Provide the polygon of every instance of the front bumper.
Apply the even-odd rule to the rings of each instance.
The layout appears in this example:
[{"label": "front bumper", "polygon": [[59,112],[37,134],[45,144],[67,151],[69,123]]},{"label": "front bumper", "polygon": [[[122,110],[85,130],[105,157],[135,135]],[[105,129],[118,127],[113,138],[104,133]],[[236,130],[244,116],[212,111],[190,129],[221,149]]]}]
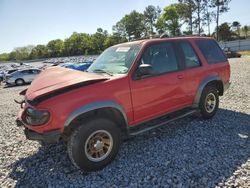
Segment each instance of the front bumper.
[{"label": "front bumper", "polygon": [[[39,133],[38,133],[27,128],[25,128],[24,131],[26,138],[30,140],[34,140],[41,141],[45,143],[55,143],[59,142],[62,135],[61,136],[61,131],[59,130],[54,130],[49,132]],[[17,126],[24,126],[23,122],[17,119],[16,122]]]},{"label": "front bumper", "polygon": [[48,143],[55,143],[59,142],[59,141],[61,137],[61,132],[59,130],[55,130],[50,132],[48,132],[41,134],[33,131],[26,128],[24,131],[25,134],[27,139],[32,140],[43,141],[41,142]]}]

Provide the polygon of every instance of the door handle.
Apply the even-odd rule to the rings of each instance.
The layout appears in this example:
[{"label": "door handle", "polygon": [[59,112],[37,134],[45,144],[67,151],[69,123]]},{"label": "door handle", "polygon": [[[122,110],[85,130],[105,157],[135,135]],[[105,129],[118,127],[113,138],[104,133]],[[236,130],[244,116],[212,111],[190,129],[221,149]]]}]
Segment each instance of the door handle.
[{"label": "door handle", "polygon": [[177,75],[178,80],[179,79],[183,79],[185,77],[182,75]]}]

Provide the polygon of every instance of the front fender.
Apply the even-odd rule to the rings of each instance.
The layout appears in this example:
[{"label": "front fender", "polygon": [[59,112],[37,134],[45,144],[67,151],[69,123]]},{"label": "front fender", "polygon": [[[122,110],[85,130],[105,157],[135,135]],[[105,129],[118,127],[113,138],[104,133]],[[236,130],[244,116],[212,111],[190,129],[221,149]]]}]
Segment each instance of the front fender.
[{"label": "front fender", "polygon": [[103,108],[113,108],[117,110],[122,114],[126,124],[128,124],[127,119],[126,113],[121,105],[114,101],[109,100],[107,101],[98,101],[84,105],[72,112],[67,118],[64,124],[64,128],[70,125],[70,124],[74,119],[83,114],[91,111]]}]

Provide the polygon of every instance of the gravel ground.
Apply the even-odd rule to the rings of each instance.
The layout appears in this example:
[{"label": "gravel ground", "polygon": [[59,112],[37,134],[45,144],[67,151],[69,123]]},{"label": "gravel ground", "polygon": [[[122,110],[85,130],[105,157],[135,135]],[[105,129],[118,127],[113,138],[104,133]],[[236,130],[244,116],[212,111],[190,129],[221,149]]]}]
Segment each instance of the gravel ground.
[{"label": "gravel ground", "polygon": [[250,58],[230,59],[232,75],[231,79],[232,83],[231,87],[221,99],[220,109],[214,118],[210,120],[204,121],[198,118],[190,117],[172,123],[165,127],[134,137],[123,143],[120,151],[115,161],[104,169],[98,172],[88,173],[84,173],[75,169],[70,162],[66,152],[66,148],[64,144],[59,144],[43,146],[36,142],[26,140],[24,135],[22,129],[15,126],[15,119],[19,106],[14,103],[13,99],[18,97],[17,93],[26,87],[0,88],[0,97],[1,95],[0,110],[1,127],[0,134],[0,187],[101,187],[150,187],[154,186],[167,187],[250,187],[250,74]]}]

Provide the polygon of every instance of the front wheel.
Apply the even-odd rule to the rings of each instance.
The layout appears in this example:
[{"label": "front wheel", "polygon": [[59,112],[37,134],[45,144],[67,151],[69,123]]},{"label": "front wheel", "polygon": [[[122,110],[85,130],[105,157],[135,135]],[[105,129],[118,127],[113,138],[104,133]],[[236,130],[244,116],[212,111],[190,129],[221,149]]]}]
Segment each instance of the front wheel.
[{"label": "front wheel", "polygon": [[15,83],[17,86],[20,86],[25,84],[25,81],[22,79],[20,78],[16,80]]},{"label": "front wheel", "polygon": [[81,169],[85,171],[95,171],[103,168],[113,160],[118,152],[121,140],[120,139],[120,131],[116,124],[112,120],[101,118],[97,118],[99,119],[94,119],[87,122],[79,126],[72,134],[67,144],[69,156],[72,162],[76,167]]},{"label": "front wheel", "polygon": [[205,88],[202,93],[200,102],[199,106],[201,115],[204,119],[208,119],[213,117],[215,115],[219,105],[219,97],[217,89],[209,86]]}]

